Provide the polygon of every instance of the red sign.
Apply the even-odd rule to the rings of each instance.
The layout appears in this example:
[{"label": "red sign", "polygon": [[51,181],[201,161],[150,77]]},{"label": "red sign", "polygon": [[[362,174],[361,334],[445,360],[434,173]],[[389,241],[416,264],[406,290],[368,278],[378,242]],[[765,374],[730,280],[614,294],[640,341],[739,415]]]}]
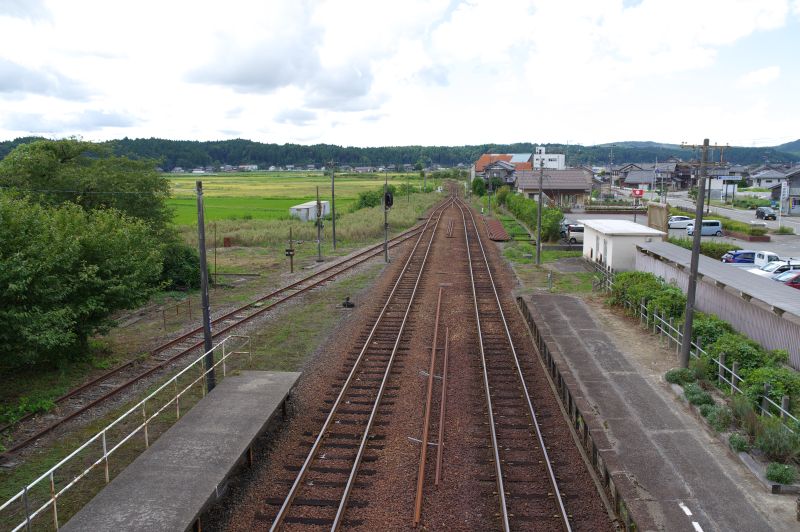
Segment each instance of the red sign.
[{"label": "red sign", "polygon": [[644,196],[644,189],[633,189],[632,192],[632,196],[636,198],[640,198]]}]

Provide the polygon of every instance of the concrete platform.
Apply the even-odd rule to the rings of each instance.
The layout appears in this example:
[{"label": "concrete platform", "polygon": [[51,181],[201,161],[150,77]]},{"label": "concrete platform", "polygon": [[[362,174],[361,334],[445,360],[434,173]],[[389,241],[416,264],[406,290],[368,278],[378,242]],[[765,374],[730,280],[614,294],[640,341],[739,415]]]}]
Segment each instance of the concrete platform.
[{"label": "concrete platform", "polygon": [[640,529],[727,531],[731,530],[766,531],[797,528],[789,522],[765,515],[748,491],[749,482],[744,471],[718,446],[715,450],[712,438],[694,418],[656,382],[652,382],[616,345],[583,302],[570,296],[543,294],[523,297],[522,302],[536,325],[541,338],[548,346],[576,405],[580,408],[608,471],[617,487],[625,485],[625,502],[637,518]]},{"label": "concrete platform", "polygon": [[61,529],[65,531],[183,531],[191,528],[206,508],[221,496],[229,476],[246,455],[252,442],[283,409],[284,402],[300,374],[295,372],[244,371],[239,375],[229,376],[186,414],[96,496]]}]

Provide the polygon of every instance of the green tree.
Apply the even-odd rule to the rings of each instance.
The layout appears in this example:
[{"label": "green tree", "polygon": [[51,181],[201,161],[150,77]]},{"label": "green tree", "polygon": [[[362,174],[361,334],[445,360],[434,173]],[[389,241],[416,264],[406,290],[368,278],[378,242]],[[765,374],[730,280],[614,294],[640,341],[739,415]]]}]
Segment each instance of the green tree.
[{"label": "green tree", "polygon": [[172,217],[165,201],[170,194],[169,182],[156,171],[156,161],[149,159],[132,159],[113,155],[108,146],[74,139],[40,140],[17,146],[0,162],[0,186],[19,190],[37,202],[48,205],[58,205],[67,202],[75,203],[87,210],[116,209],[127,215],[142,219],[157,231],[164,231]]},{"label": "green tree", "polygon": [[162,270],[162,251],[159,240],[145,223],[112,209],[88,211],[69,203],[57,207],[45,206],[0,193],[0,295],[0,365],[7,366],[42,363],[61,363],[85,350],[89,336],[106,331],[112,323],[111,314],[120,309],[133,308],[147,300],[157,286]]}]

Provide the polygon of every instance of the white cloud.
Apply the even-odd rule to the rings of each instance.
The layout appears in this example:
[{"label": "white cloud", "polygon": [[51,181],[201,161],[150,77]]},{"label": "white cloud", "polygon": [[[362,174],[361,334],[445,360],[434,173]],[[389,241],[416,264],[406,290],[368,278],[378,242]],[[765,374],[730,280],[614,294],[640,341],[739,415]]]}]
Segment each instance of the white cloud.
[{"label": "white cloud", "polygon": [[[791,136],[795,130],[788,117],[800,113],[800,105],[787,89],[800,83],[789,51],[800,49],[800,36],[791,13],[800,14],[800,0],[644,0],[634,3],[621,0],[407,0],[399,3],[368,0],[228,0],[224,5],[212,0],[118,0],[38,1],[0,0],[0,118],[0,138],[40,129],[63,135],[91,132],[96,138],[118,135],[208,139],[238,136],[273,142],[325,142],[356,145],[405,144],[453,144],[534,140],[601,142],[623,139],[684,140],[686,122],[696,125],[699,139],[745,107],[764,119],[755,124],[730,123],[753,137]],[[758,48],[760,35],[778,31],[785,42],[780,50]],[[691,108],[719,110],[713,123],[690,115]],[[748,91],[720,91],[720,86],[747,87]],[[771,67],[752,62],[767,57]]]},{"label": "white cloud", "polygon": [[767,85],[775,81],[780,77],[781,71],[780,66],[773,65],[748,72],[739,78],[737,83],[740,87],[749,88]]}]

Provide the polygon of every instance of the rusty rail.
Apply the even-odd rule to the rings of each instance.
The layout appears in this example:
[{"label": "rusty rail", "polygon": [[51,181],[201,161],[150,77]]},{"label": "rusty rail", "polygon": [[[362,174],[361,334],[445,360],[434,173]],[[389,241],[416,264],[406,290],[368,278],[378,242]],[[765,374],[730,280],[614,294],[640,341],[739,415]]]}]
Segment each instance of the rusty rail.
[{"label": "rusty rail", "polygon": [[449,339],[449,326],[445,332],[445,341],[443,361],[442,382],[441,388],[440,411],[439,426],[437,444],[437,453],[435,475],[435,485],[438,486],[440,481],[441,475],[442,461],[444,441],[444,431],[446,416],[447,375],[448,365]]},{"label": "rusty rail", "polygon": [[421,515],[422,503],[427,452],[431,411],[437,346],[440,312],[443,288],[439,287],[434,324],[434,331],[431,352],[426,396],[425,409],[421,442],[421,447],[415,500],[413,525],[416,527],[419,523]]}]

